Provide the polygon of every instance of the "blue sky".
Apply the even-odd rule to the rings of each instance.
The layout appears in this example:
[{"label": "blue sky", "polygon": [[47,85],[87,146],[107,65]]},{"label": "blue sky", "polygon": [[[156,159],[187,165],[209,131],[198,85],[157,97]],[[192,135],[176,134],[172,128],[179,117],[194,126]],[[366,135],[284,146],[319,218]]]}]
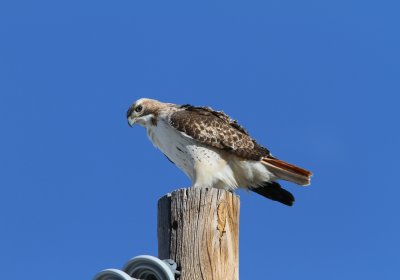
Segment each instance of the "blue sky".
[{"label": "blue sky", "polygon": [[0,6],[0,266],[2,278],[12,280],[28,276],[33,279],[89,279],[100,270],[111,267],[119,268],[131,257],[142,254],[157,254],[156,225],[156,205],[158,198],[172,190],[190,185],[189,179],[152,147],[141,127],[129,128],[125,118],[126,110],[134,100],[144,96],[182,104],[206,105],[224,111],[240,121],[260,143],[269,148],[275,156],[309,169],[315,173],[312,185],[306,188],[284,184],[296,197],[296,205],[290,209],[254,194],[241,193],[240,256],[240,279],[307,279],[400,279],[400,232],[398,199],[400,192],[397,181],[399,130],[400,24],[397,1],[125,1],[39,1],[1,1]]}]

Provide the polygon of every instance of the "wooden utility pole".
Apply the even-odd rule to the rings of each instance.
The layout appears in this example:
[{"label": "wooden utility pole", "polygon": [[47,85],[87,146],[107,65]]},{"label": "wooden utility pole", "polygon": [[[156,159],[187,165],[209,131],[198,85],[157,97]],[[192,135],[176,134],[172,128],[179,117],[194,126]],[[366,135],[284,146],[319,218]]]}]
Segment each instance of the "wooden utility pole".
[{"label": "wooden utility pole", "polygon": [[158,254],[160,259],[171,259],[176,262],[181,273],[180,280],[237,280],[239,268],[238,257],[239,217],[240,202],[239,197],[225,190],[193,188],[177,190],[161,198],[158,202]]}]

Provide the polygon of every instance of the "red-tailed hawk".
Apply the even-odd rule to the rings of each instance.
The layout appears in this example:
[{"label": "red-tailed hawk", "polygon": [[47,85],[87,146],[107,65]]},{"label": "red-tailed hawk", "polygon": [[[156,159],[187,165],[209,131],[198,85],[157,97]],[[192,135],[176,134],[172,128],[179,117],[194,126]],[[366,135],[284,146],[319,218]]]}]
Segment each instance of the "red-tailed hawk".
[{"label": "red-tailed hawk", "polygon": [[193,187],[209,188],[213,187],[232,191],[240,187],[253,191],[263,196],[290,206],[294,203],[294,198],[292,194],[281,187],[276,181],[282,179],[304,186],[310,185],[311,172],[298,167],[273,157],[268,149],[264,148],[251,138],[247,131],[235,121],[221,111],[215,111],[208,107],[197,107],[189,105],[179,105],[143,98],[136,101],[128,110],[127,115],[129,125],[140,124],[146,128],[148,136],[152,143],[164,153],[167,158],[181,169],[192,181]]}]

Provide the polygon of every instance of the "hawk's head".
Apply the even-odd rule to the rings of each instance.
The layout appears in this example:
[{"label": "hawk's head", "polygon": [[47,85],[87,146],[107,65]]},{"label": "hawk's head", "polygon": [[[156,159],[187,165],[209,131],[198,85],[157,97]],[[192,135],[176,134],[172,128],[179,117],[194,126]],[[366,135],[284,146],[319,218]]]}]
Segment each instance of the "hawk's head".
[{"label": "hawk's head", "polygon": [[153,125],[157,125],[157,118],[160,109],[165,108],[167,104],[152,99],[142,98],[138,100],[128,109],[127,114],[128,123],[131,127],[135,124],[139,124],[143,126]]}]

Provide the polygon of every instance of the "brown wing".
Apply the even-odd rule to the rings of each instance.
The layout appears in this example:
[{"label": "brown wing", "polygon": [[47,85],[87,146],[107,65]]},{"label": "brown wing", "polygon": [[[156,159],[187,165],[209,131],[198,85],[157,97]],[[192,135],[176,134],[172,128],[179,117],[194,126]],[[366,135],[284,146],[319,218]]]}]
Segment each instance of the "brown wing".
[{"label": "brown wing", "polygon": [[207,107],[196,107],[189,105],[182,105],[180,109],[172,114],[170,118],[170,124],[175,128],[203,144],[229,151],[244,159],[261,160],[262,158],[270,155],[269,151],[265,148],[256,143],[256,141],[251,138],[244,128],[239,125],[238,123],[222,112],[213,110]]}]

